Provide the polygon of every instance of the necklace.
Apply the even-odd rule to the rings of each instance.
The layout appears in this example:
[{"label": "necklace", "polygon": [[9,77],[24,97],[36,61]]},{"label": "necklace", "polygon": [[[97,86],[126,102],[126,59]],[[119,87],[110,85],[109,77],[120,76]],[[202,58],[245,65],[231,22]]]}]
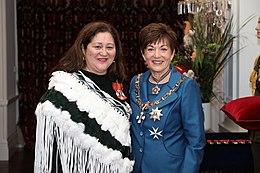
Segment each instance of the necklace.
[{"label": "necklace", "polygon": [[[136,101],[141,110],[141,114],[136,117],[138,123],[140,123],[145,119],[144,110],[145,110],[150,106],[152,107],[159,104],[163,101],[167,99],[180,85],[187,77],[188,76],[183,76],[175,85],[175,86],[170,89],[166,94],[159,99],[154,101],[153,103],[149,101],[147,101],[144,105],[142,102],[140,95],[140,79],[142,74],[138,74],[138,75],[135,82]],[[158,109],[158,106],[156,109],[152,109],[152,112],[148,113],[151,115],[150,118],[156,120],[156,119],[160,120],[160,116],[162,116],[163,115],[159,113],[162,111]]]},{"label": "necklace", "polygon": [[158,87],[160,81],[161,82],[171,71],[170,67],[159,79],[156,79],[151,73],[151,78],[156,82],[156,86],[152,88],[152,94],[158,94],[160,90],[159,85]]}]

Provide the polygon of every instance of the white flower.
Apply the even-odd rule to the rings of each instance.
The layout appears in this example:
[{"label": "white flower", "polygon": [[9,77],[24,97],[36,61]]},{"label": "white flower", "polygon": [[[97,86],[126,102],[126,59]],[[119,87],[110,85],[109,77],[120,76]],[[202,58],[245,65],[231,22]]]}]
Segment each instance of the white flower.
[{"label": "white flower", "polygon": [[190,69],[190,70],[187,71],[189,72],[185,72],[184,75],[188,76],[186,77],[194,78],[195,76],[195,75],[194,71]]}]

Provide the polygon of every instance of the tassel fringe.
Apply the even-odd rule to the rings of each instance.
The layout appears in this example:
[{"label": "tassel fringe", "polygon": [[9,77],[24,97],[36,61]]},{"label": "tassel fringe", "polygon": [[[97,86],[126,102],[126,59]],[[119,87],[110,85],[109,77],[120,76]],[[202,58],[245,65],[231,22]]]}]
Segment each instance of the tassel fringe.
[{"label": "tassel fringe", "polygon": [[98,142],[98,139],[94,137],[84,133],[84,124],[75,122],[70,119],[70,114],[66,111],[62,111],[54,106],[51,102],[47,101],[43,103],[39,103],[36,109],[37,118],[35,159],[34,172],[37,173],[50,173],[52,168],[52,163],[53,147],[54,137],[57,141],[57,146],[61,161],[62,168],[64,173],[128,173],[132,171],[133,166],[133,162],[127,158],[122,158],[122,154],[118,151],[110,149]]}]

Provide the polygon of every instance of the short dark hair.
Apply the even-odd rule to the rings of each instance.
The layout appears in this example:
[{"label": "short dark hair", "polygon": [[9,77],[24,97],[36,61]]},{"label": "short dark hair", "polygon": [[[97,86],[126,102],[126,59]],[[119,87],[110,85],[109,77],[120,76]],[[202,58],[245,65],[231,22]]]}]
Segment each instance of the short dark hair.
[{"label": "short dark hair", "polygon": [[149,24],[143,28],[141,30],[139,33],[139,45],[142,52],[146,49],[147,45],[154,43],[163,39],[167,39],[169,42],[171,50],[174,51],[176,46],[177,39],[177,35],[176,34],[172,29],[171,27],[165,24],[161,23],[152,23],[150,24]]}]

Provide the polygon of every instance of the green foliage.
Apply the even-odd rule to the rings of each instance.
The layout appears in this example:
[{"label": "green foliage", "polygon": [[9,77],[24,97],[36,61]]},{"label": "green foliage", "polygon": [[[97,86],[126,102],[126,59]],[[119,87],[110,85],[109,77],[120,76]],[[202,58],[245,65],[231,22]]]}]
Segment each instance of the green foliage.
[{"label": "green foliage", "polygon": [[[214,24],[215,19],[214,14],[198,14],[194,15],[192,19],[188,19],[191,25],[191,31],[193,32],[190,36],[192,40],[192,45],[186,45],[184,50],[180,49],[173,63],[173,65],[177,66],[181,65],[187,70],[192,69],[195,75],[194,79],[195,78],[200,86],[202,102],[209,102],[213,99],[215,95],[213,91],[213,84],[214,80],[223,69],[225,65],[239,50],[235,51],[233,49],[233,42],[239,35],[232,35],[233,23],[233,17],[230,18],[222,28],[221,28]],[[241,28],[252,19],[251,17]]]}]

